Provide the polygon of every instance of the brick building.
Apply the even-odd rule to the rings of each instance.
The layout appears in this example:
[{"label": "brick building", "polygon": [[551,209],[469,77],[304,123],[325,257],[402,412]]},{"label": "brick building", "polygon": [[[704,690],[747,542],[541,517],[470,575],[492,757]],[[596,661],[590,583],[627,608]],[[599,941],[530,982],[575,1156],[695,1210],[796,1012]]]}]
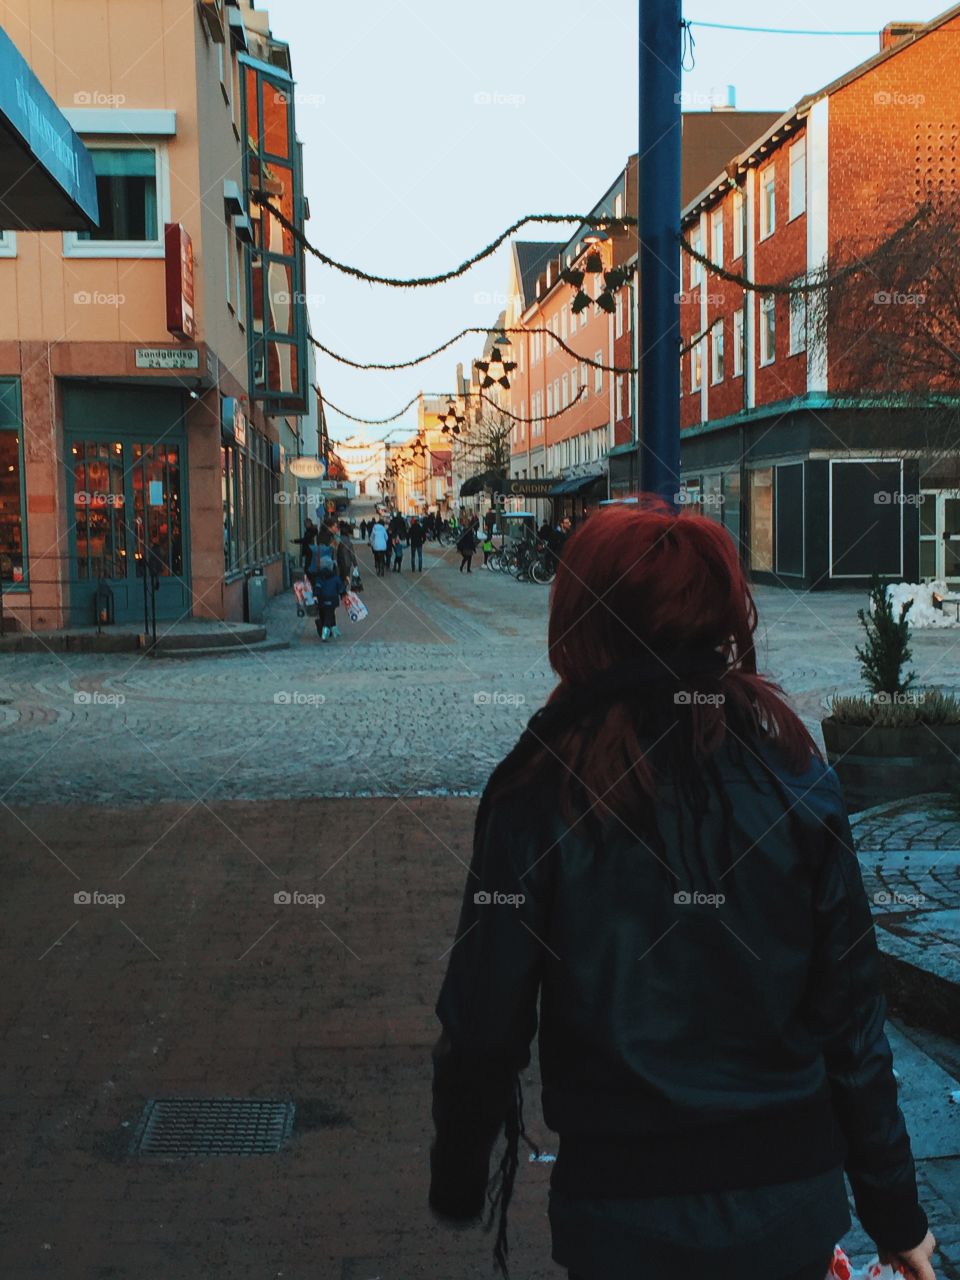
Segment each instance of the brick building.
[{"label": "brick building", "polygon": [[[816,295],[757,294],[682,255],[681,329],[684,345],[694,344],[681,360],[682,465],[688,496],[741,540],[746,561],[755,577],[810,588],[861,583],[873,570],[910,580],[960,572],[949,534],[960,529],[960,478],[955,460],[928,452],[923,408],[880,404],[849,381],[858,356],[827,314],[826,322],[813,323]],[[957,193],[960,126],[956,103],[960,5],[927,24],[894,24],[881,32],[879,53],[786,111],[725,162],[684,207],[681,227],[690,244],[718,265],[752,282],[798,283],[892,233],[933,193]]]}]

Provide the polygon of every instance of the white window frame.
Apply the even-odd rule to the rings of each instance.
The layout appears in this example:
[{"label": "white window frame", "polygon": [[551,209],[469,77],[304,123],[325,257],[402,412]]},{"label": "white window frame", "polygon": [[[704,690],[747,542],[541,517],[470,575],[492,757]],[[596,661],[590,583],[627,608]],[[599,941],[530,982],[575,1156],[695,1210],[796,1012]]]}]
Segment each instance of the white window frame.
[{"label": "white window frame", "polygon": [[[759,222],[759,237],[761,241],[770,237],[776,231],[776,174],[775,163],[771,162],[759,174],[758,188],[760,197]],[[767,197],[768,191],[772,191],[772,202],[769,202]]]},{"label": "white window frame", "polygon": [[[759,336],[760,366],[764,367],[774,363],[776,351],[776,297],[772,293],[761,296],[759,308]],[[768,344],[767,336],[769,331],[766,318],[768,314],[773,316],[773,330],[772,343]]]},{"label": "white window frame", "polygon": [[580,328],[585,327],[588,321],[589,306],[585,306],[580,313]]},{"label": "white window frame", "polygon": [[[602,394],[603,388],[603,370],[600,368],[594,368],[594,389],[597,394]],[[603,357],[602,351],[597,351],[594,358],[597,363],[602,363]]]},{"label": "white window frame", "polygon": [[725,370],[724,329],[723,318],[716,320],[711,329],[710,334],[711,356],[711,385],[717,385],[723,382]]},{"label": "white window frame", "polygon": [[569,407],[569,374],[563,373],[561,380],[561,406],[563,410]]},{"label": "white window frame", "polygon": [[15,231],[0,231],[0,258],[15,258],[17,255],[17,243]]},{"label": "white window frame", "polygon": [[82,139],[89,150],[152,150],[156,154],[158,239],[154,241],[114,241],[80,240],[75,232],[63,232],[63,256],[67,258],[98,259],[146,259],[165,258],[164,226],[171,221],[170,200],[169,159],[167,145],[157,140],[136,138],[130,139],[87,135]]},{"label": "white window frame", "polygon": [[733,351],[732,376],[736,378],[743,376],[744,356],[743,346],[744,338],[744,311],[742,307],[733,313]]},{"label": "white window frame", "polygon": [[[703,270],[702,265],[696,258],[690,258],[690,287],[695,288],[701,283]],[[699,225],[697,229],[690,237],[690,245],[697,252],[702,254],[702,238]]]},{"label": "white window frame", "polygon": [[566,304],[563,304],[560,311],[560,336],[564,342],[568,337],[568,332],[567,309]]},{"label": "white window frame", "polygon": [[789,221],[806,212],[806,138],[802,137],[790,146],[788,155],[789,161]]},{"label": "white window frame", "polygon": [[744,214],[745,204],[743,192],[737,191],[733,194],[732,209],[732,238],[731,261],[736,261],[743,256],[745,247],[745,219]]},{"label": "white window frame", "polygon": [[633,382],[633,375],[629,374],[624,374],[625,393],[625,417],[632,418],[633,402],[632,390]]},{"label": "white window frame", "polygon": [[546,416],[551,417],[554,411],[553,398],[553,388],[552,384],[548,384],[546,390]]},{"label": "white window frame", "polygon": [[712,212],[710,219],[711,249],[711,256],[713,261],[717,266],[722,268],[724,264],[723,205]]},{"label": "white window frame", "polygon": [[623,296],[621,291],[618,291],[615,296],[615,335],[618,339],[623,336]]},{"label": "white window frame", "polygon": [[[805,352],[807,348],[807,298],[806,294],[792,293],[789,297],[789,355],[796,355]],[[802,277],[792,282],[798,284],[804,282]],[[801,322],[797,324],[798,317]]]},{"label": "white window frame", "polygon": [[571,371],[570,376],[570,387],[571,403],[577,400],[579,393],[579,389],[578,366],[575,365]]},{"label": "white window frame", "polygon": [[581,383],[583,390],[582,400],[586,400],[589,395],[589,366],[582,362],[580,367]]},{"label": "white window frame", "polygon": [[615,420],[619,422],[623,416],[622,407],[622,382],[620,376],[615,379]]},{"label": "white window frame", "polygon": [[704,339],[701,338],[690,350],[691,364],[690,387],[691,393],[700,391],[702,386],[702,351]]}]

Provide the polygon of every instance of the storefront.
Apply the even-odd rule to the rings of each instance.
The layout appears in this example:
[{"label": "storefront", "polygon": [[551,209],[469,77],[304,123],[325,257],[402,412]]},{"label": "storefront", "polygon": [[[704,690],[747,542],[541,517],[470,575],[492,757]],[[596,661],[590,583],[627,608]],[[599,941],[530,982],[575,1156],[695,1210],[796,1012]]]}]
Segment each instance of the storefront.
[{"label": "storefront", "polygon": [[109,594],[109,612],[116,622],[143,621],[148,611],[152,614],[151,592],[155,591],[157,619],[174,619],[191,614],[188,473],[183,393],[167,388],[64,386],[62,390],[66,495],[68,559],[64,575],[66,625],[93,624],[105,589]]}]

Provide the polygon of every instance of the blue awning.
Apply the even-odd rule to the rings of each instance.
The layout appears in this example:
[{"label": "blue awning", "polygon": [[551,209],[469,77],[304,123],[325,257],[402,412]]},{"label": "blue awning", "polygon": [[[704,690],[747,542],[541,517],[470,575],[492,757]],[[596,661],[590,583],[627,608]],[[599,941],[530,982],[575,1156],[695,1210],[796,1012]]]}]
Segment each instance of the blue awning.
[{"label": "blue awning", "polygon": [[95,175],[91,155],[4,30],[0,27],[0,227],[9,230],[60,230],[89,231],[98,227],[99,214]]},{"label": "blue awning", "polygon": [[591,476],[582,476],[563,480],[550,491],[550,496],[554,497],[572,495],[583,491],[598,482],[605,481],[606,477],[602,472]]}]

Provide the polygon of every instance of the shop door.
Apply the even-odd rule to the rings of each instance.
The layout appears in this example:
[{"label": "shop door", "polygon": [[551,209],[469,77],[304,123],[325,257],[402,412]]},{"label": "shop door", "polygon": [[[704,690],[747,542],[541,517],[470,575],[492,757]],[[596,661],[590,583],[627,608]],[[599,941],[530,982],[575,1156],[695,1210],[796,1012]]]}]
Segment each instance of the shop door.
[{"label": "shop door", "polygon": [[71,624],[81,625],[97,621],[97,590],[102,586],[110,591],[115,622],[144,622],[154,576],[156,580],[156,618],[169,621],[190,613],[190,594],[186,580],[182,490],[181,443],[132,443],[126,440],[87,437],[70,441],[69,501],[74,517],[71,539]]},{"label": "shop door", "polygon": [[921,578],[960,583],[960,491],[923,491],[920,512],[920,540]]}]

